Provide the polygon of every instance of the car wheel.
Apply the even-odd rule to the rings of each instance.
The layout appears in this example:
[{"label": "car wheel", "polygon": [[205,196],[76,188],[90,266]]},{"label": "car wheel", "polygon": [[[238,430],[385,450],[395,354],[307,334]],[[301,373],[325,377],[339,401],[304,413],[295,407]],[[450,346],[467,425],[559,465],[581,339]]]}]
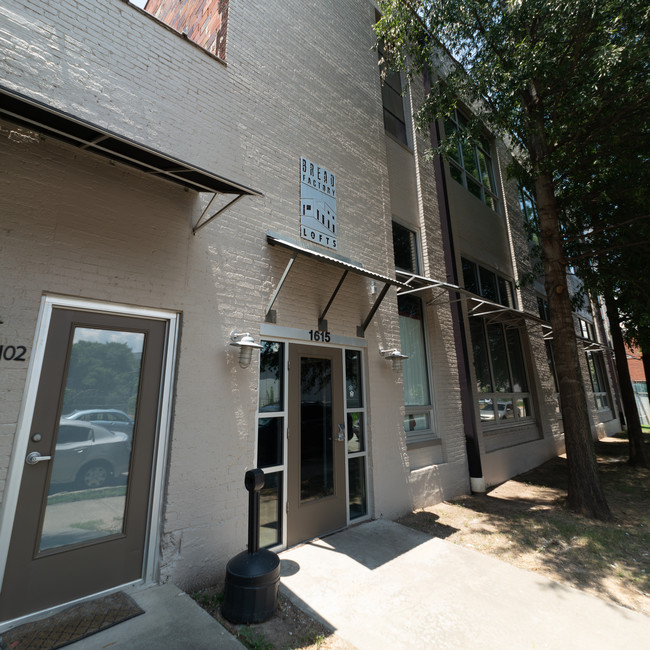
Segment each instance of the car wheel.
[{"label": "car wheel", "polygon": [[81,489],[89,489],[102,487],[108,484],[112,474],[110,466],[106,463],[96,462],[84,466],[80,471],[77,477],[77,483]]}]

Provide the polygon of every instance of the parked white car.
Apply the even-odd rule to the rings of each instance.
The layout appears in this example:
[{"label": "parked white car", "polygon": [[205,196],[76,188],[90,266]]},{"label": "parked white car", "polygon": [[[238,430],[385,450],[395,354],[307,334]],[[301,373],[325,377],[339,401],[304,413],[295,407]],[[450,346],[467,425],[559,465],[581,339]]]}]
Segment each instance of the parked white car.
[{"label": "parked white car", "polygon": [[131,447],[128,434],[118,431],[112,431],[88,422],[80,422],[61,417],[59,426],[50,483],[55,484],[64,484],[75,483],[81,489],[86,489],[102,487],[124,474],[128,473]]}]

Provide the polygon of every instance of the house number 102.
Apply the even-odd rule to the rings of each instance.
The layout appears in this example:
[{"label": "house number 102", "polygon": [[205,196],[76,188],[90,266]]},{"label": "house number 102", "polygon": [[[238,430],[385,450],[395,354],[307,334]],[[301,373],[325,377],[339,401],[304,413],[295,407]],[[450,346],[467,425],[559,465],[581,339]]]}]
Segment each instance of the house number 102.
[{"label": "house number 102", "polygon": [[26,347],[21,345],[17,346],[9,345],[0,345],[0,359],[8,361],[25,361]]},{"label": "house number 102", "polygon": [[314,330],[309,330],[310,340],[315,341],[322,342],[320,341],[329,343],[331,339],[330,331]]}]

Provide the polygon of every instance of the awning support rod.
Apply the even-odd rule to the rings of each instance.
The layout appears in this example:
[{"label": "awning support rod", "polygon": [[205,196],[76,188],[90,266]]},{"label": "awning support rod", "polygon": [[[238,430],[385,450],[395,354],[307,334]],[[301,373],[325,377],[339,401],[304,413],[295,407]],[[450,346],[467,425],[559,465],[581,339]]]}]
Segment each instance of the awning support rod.
[{"label": "awning support rod", "polygon": [[328,329],[326,328],[325,318],[333,302],[348,274],[348,270],[346,269],[343,274],[329,301],[323,311],[319,317],[318,321],[319,325],[319,329],[324,330]]},{"label": "awning support rod", "polygon": [[271,298],[268,306],[266,311],[265,320],[267,322],[273,322],[273,319],[271,317],[271,311],[274,303],[281,290],[284,283],[292,266],[298,255],[298,252],[294,252],[288,263],[282,276]]},{"label": "awning support rod", "polygon": [[192,230],[194,235],[202,228],[209,223],[227,209],[233,205],[245,195],[243,193],[237,194],[235,198],[224,206],[214,214],[202,223],[200,223],[202,219],[215,199],[218,194],[215,193],[203,212],[201,216]]},{"label": "awning support rod", "polygon": [[370,323],[380,305],[391,286],[391,284],[387,282],[384,286],[367,317],[361,326],[357,328],[358,336],[363,337],[365,336],[365,331]]}]

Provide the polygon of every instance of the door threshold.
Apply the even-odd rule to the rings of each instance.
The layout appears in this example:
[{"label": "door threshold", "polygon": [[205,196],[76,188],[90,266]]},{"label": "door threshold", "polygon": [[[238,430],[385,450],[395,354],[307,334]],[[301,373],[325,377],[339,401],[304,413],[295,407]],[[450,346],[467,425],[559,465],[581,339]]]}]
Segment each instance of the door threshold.
[{"label": "door threshold", "polygon": [[349,528],[349,524],[344,526],[327,532],[309,539],[307,539],[286,547],[284,550],[294,549],[311,543],[317,540],[321,540],[340,532]]},{"label": "door threshold", "polygon": [[129,587],[145,586],[144,580],[140,579],[135,581],[130,582],[108,589],[57,605],[9,620],[0,622],[0,634],[6,631],[23,624],[29,623],[49,617],[62,611],[68,607],[112,594]]}]

